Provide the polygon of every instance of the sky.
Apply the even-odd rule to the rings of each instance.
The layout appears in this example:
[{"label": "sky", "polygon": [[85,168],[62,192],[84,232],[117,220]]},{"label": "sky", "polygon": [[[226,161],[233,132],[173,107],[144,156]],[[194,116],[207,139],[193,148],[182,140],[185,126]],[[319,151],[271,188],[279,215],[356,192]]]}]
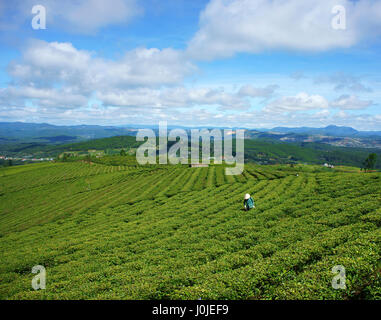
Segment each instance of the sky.
[{"label": "sky", "polygon": [[62,125],[89,124],[107,125],[156,124],[165,120],[168,125],[222,127],[271,128],[279,126],[296,127],[304,126],[321,127],[329,125],[350,126],[360,130],[381,130],[381,0],[191,0],[65,0],[0,0],[0,122],[18,121]]}]

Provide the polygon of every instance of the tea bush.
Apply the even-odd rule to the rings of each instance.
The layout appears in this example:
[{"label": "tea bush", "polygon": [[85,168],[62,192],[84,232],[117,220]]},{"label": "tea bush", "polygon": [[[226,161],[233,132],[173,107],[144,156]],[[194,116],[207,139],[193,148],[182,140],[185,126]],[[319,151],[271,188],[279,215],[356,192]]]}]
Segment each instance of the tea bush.
[{"label": "tea bush", "polygon": [[[246,165],[243,174],[238,176],[224,176],[224,167],[211,165],[207,168],[190,168],[186,166],[151,166],[121,165],[98,163],[69,162],[65,163],[36,164],[0,169],[0,298],[5,299],[295,299],[380,299],[381,224],[381,173],[329,172],[307,167],[268,166]],[[45,266],[47,271],[46,290],[32,290],[32,267],[39,264]],[[346,290],[332,289],[332,268],[335,264],[346,267]],[[256,209],[246,212],[241,209],[244,193],[250,193],[255,200]]]}]

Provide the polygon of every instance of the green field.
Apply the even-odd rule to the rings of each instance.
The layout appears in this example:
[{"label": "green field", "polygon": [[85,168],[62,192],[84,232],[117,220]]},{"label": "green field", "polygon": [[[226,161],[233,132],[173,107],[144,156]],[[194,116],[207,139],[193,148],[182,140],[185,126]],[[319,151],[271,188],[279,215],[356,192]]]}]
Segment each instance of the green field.
[{"label": "green field", "polygon": [[[0,299],[360,299],[381,299],[381,173],[361,173],[357,170],[328,171],[311,166],[264,166],[246,165],[244,173],[239,176],[224,176],[223,167],[193,168],[186,166],[123,166],[76,162],[25,165],[0,169]],[[43,265],[47,270],[46,289],[36,291],[31,288],[32,268],[36,265]],[[336,265],[343,265],[346,270],[346,289],[333,289],[331,283],[334,275],[330,270]],[[243,194],[250,192],[256,201],[256,209],[248,212],[242,210]]]}]

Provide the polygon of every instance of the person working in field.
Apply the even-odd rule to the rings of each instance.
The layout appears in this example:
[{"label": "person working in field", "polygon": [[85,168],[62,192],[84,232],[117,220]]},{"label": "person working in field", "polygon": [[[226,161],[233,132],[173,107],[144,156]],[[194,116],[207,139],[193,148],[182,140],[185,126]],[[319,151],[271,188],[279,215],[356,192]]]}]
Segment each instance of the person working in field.
[{"label": "person working in field", "polygon": [[255,208],[254,200],[253,199],[250,195],[251,194],[246,194],[244,198],[244,207],[245,211],[247,211],[251,209]]}]

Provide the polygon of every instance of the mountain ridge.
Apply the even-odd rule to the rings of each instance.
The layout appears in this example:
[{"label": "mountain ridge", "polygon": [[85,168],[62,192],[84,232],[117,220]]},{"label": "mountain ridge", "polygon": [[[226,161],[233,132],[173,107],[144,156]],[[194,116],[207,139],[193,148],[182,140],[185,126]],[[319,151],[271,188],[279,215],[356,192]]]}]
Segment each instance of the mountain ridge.
[{"label": "mountain ridge", "polygon": [[348,126],[342,126],[331,125],[319,128],[311,127],[275,127],[269,130],[272,131],[284,133],[295,133],[314,134],[318,134],[334,136],[363,136],[361,137],[368,136],[381,136],[381,131],[360,131]]}]

